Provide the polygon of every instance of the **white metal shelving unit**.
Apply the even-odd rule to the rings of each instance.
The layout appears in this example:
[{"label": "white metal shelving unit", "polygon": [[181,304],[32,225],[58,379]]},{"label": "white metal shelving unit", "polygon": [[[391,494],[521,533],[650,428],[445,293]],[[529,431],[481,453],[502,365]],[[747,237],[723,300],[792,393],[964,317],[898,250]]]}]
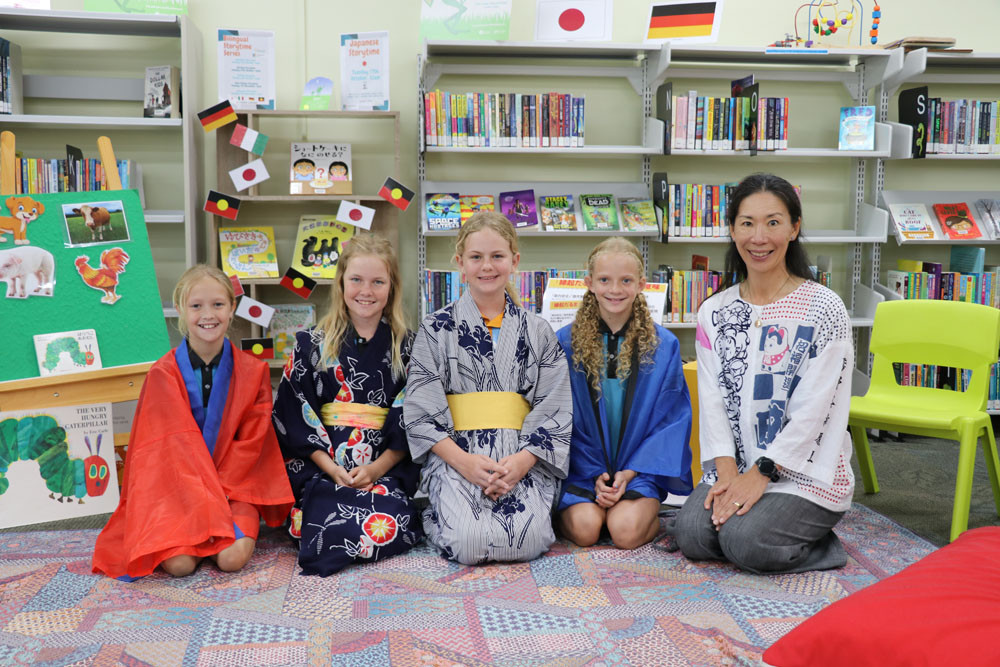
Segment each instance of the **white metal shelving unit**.
[{"label": "white metal shelving unit", "polygon": [[[23,97],[31,99],[81,100],[83,108],[91,101],[136,101],[136,115],[30,114],[0,115],[0,127],[16,132],[18,150],[31,155],[32,133],[60,129],[109,131],[113,144],[118,131],[169,133],[177,133],[178,162],[183,168],[182,192],[171,193],[170,197],[183,204],[177,210],[148,210],[144,213],[148,224],[183,224],[183,264],[190,265],[204,258],[199,193],[201,178],[201,137],[204,133],[196,119],[199,108],[200,34],[185,16],[119,14],[91,12],[51,11],[5,8],[0,10],[0,33],[16,43],[18,37],[12,31],[85,34],[109,37],[107,49],[110,58],[116,55],[113,37],[153,37],[176,39],[180,58],[182,118],[145,118],[141,116],[145,71],[137,65],[134,76],[123,78],[94,76],[86,71],[43,74],[24,74],[22,78]],[[22,55],[22,66],[31,70],[31,53]],[[131,158],[142,164],[142,155],[123,155],[119,148],[117,158]],[[156,183],[145,183],[152,191]],[[154,259],[160,249],[153,247]]]}]

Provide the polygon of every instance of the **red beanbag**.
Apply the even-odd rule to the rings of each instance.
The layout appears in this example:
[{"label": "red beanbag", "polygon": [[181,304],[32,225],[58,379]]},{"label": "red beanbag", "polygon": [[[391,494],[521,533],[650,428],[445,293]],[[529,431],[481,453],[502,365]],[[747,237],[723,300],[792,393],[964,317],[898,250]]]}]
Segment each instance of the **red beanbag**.
[{"label": "red beanbag", "polygon": [[910,667],[948,665],[967,667],[995,667],[1000,664],[1000,527],[984,527],[963,533],[956,541],[934,552],[898,573],[832,604],[802,623],[770,647],[763,655],[763,661],[775,667],[868,667]]}]

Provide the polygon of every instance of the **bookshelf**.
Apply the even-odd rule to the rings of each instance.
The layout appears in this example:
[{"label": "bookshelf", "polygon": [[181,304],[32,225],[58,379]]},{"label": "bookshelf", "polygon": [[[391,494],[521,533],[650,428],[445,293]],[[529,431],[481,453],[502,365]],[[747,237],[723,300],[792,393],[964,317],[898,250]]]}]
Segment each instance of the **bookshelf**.
[{"label": "bookshelf", "polygon": [[[397,111],[348,111],[240,110],[237,122],[269,136],[263,160],[271,178],[237,193],[228,172],[259,157],[229,143],[234,123],[216,129],[216,190],[241,199],[238,219],[234,221],[211,214],[206,245],[209,261],[220,264],[218,228],[265,225],[274,228],[279,278],[241,279],[248,296],[266,304],[307,302],[280,286],[280,278],[290,265],[301,214],[335,216],[342,200],[376,209],[371,231],[384,235],[398,249],[399,210],[377,194],[386,177],[400,178],[400,120]],[[289,195],[290,143],[310,140],[320,142],[350,143],[352,147],[353,195]],[[317,286],[307,301],[316,307],[317,320],[326,312],[331,279],[316,279]],[[231,340],[264,337],[263,329],[236,317]],[[272,368],[282,368],[284,360],[268,360]]]},{"label": "bookshelf", "polygon": [[[16,108],[22,113],[0,115],[0,124],[16,133],[18,150],[26,157],[65,157],[65,143],[79,146],[90,158],[98,135],[109,134],[120,158],[132,159],[143,168],[146,222],[149,228],[162,301],[168,302],[176,280],[186,267],[204,258],[202,240],[204,228],[199,197],[202,164],[201,127],[197,120],[201,85],[199,79],[201,36],[186,16],[142,15],[0,8],[0,36],[20,45],[22,70],[13,72],[21,102]],[[182,118],[142,118],[145,66],[175,64],[182,71]],[[175,224],[183,227],[182,242],[178,245]],[[164,308],[165,317],[173,317],[172,308]]]},{"label": "bookshelf", "polygon": [[[420,287],[419,302],[422,316],[425,308],[425,269],[450,269],[456,231],[428,230],[425,200],[428,193],[492,194],[499,211],[499,192],[530,189],[538,196],[573,194],[577,220],[581,220],[580,194],[611,193],[617,201],[624,197],[650,198],[651,180],[650,157],[660,152],[663,138],[663,124],[652,116],[653,92],[650,81],[659,46],[609,43],[449,42],[428,41],[418,56],[418,186],[414,204],[420,208],[417,236],[417,277]],[[450,146],[426,145],[424,93],[438,88],[452,92],[516,93],[539,94],[555,91],[585,97],[585,144],[581,147]],[[526,271],[550,268],[580,269],[593,246],[609,233],[602,231],[542,231],[539,226],[518,230],[522,257],[519,270]],[[655,232],[617,232],[632,239],[646,258]],[[502,182],[491,178],[497,167],[518,167],[519,179]]]}]

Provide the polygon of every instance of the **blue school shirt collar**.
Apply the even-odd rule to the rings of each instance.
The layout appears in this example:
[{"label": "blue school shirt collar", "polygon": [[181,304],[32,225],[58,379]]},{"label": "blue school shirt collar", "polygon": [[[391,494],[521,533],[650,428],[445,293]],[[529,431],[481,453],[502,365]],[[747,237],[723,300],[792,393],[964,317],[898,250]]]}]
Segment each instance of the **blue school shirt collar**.
[{"label": "blue school shirt collar", "polygon": [[184,380],[193,417],[198,425],[210,454],[214,454],[214,450],[224,411],[233,369],[233,355],[230,342],[227,337],[224,341],[221,357],[218,367],[215,372],[207,411],[203,403],[201,386],[193,371],[186,338],[175,350],[175,359]]}]

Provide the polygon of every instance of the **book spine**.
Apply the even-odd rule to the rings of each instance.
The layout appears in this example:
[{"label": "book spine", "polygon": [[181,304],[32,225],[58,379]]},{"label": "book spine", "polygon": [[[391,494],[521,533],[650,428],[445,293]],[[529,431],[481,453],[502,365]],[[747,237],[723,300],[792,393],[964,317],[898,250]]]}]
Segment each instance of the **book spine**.
[{"label": "book spine", "polygon": [[789,146],[789,134],[788,130],[789,112],[789,98],[782,98],[782,112],[781,135],[781,140],[779,148],[783,150],[787,150]]},{"label": "book spine", "polygon": [[527,96],[528,110],[528,147],[538,147],[538,137],[536,131],[536,116],[537,112],[536,105],[536,100],[534,95]]}]

